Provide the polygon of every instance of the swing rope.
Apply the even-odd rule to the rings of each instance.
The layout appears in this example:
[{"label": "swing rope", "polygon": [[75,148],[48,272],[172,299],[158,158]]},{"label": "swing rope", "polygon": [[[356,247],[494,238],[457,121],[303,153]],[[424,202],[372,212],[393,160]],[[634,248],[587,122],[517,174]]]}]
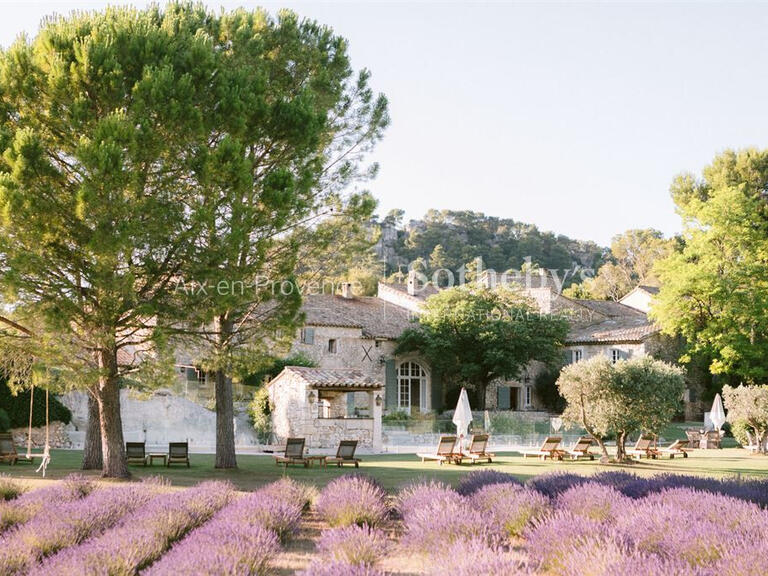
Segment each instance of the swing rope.
[{"label": "swing rope", "polygon": [[[46,413],[45,436],[45,444],[42,456],[42,461],[36,472],[42,472],[42,476],[45,477],[47,468],[50,461],[49,413],[49,392],[46,387]],[[32,450],[32,429],[33,417],[34,395],[34,384],[30,389],[30,407],[27,446],[26,458],[31,461],[33,457]]]}]

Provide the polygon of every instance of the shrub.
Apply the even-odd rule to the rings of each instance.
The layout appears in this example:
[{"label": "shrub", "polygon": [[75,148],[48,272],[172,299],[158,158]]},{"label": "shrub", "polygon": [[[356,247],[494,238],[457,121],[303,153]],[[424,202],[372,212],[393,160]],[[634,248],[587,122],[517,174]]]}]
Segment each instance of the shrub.
[{"label": "shrub", "polygon": [[541,517],[549,511],[549,498],[536,491],[518,484],[504,483],[502,484],[490,484],[478,490],[471,498],[472,506],[487,515],[495,529],[509,536],[519,536],[525,527],[534,519]]},{"label": "shrub", "polygon": [[588,478],[571,473],[565,472],[551,472],[553,473],[542,474],[531,479],[525,484],[528,486],[551,498],[554,498],[561,493],[575,486],[579,486],[589,480]]},{"label": "shrub", "polygon": [[[450,572],[451,576],[517,576],[527,575],[531,573],[527,566],[524,554],[499,547],[492,547],[482,540],[470,539],[458,543],[451,548]],[[441,562],[431,562],[430,573],[436,576],[441,576],[446,573],[446,565]]]},{"label": "shrub", "polygon": [[401,517],[405,517],[407,513],[414,511],[438,501],[452,500],[458,497],[458,493],[444,483],[433,480],[418,480],[407,485],[399,491],[396,500],[396,508]]},{"label": "shrub", "polygon": [[231,506],[232,510],[227,510],[227,514],[223,514],[231,522],[235,522],[245,527],[252,525],[261,526],[276,533],[280,541],[285,541],[298,531],[302,513],[302,502],[297,500],[291,501],[281,498],[273,498],[270,494],[259,491],[244,497]]},{"label": "shrub", "polygon": [[4,409],[0,408],[0,432],[8,432],[11,427],[11,422],[10,418],[8,414]]},{"label": "shrub", "polygon": [[592,539],[602,540],[605,533],[605,527],[603,523],[583,516],[578,516],[567,512],[557,511],[552,514],[533,521],[523,534],[526,549],[530,560],[536,569],[555,574],[560,574],[566,562],[571,548],[583,546]]},{"label": "shrub", "polygon": [[520,481],[510,474],[505,473],[493,470],[478,470],[467,473],[459,482],[456,491],[463,496],[469,496],[485,486],[492,484],[509,483],[520,484]]},{"label": "shrub", "polygon": [[386,492],[376,481],[366,476],[355,474],[341,476],[333,480],[320,492],[315,505],[317,512],[332,526],[347,526],[352,524],[377,526],[389,517],[389,509]]},{"label": "shrub", "polygon": [[[4,475],[0,475],[0,502],[12,500],[21,495],[25,490],[23,486],[14,480]],[[0,514],[2,514],[2,509],[0,509]]]},{"label": "shrub", "polygon": [[312,563],[306,570],[299,572],[299,576],[385,576],[385,573],[374,567],[364,564],[350,564],[338,561],[328,561],[320,560]]},{"label": "shrub", "polygon": [[257,436],[261,442],[268,442],[272,432],[271,413],[272,409],[269,398],[269,389],[265,386],[260,386],[253,394],[252,399],[248,405],[248,413],[252,424]]},{"label": "shrub", "polygon": [[[29,426],[30,390],[21,390],[14,396],[4,380],[0,376],[0,402],[10,419],[10,429]],[[32,425],[36,427],[45,425],[46,419],[46,403],[44,391],[36,390],[32,410]],[[70,410],[59,401],[55,395],[51,394],[49,399],[50,421],[59,421],[66,424],[71,422],[72,415]]]},{"label": "shrub", "polygon": [[333,560],[349,564],[363,564],[373,566],[385,555],[387,547],[387,538],[385,532],[365,525],[361,526],[354,525],[327,530],[323,533],[318,543],[318,549]]},{"label": "shrub", "polygon": [[556,500],[556,508],[578,515],[602,522],[609,522],[614,520],[619,513],[626,509],[631,500],[613,488],[593,482],[588,482],[579,486],[572,487],[559,495]]},{"label": "shrub", "polygon": [[286,477],[265,486],[258,491],[272,498],[279,499],[289,502],[300,504],[302,511],[308,511],[317,497],[317,489],[312,486],[300,483],[290,478]]}]

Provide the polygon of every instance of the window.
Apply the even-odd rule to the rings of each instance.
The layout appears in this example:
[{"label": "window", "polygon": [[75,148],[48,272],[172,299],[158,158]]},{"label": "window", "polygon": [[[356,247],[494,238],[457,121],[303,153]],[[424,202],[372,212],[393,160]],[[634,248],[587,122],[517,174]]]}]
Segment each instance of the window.
[{"label": "window", "polygon": [[300,335],[300,339],[301,343],[306,344],[314,344],[314,327],[306,327],[301,329]]},{"label": "window", "polygon": [[410,412],[415,402],[417,407],[421,411],[427,411],[426,398],[426,374],[424,370],[418,363],[412,362],[403,362],[398,367],[398,408]]},{"label": "window", "polygon": [[575,350],[571,350],[571,363],[576,363],[580,362],[583,358],[583,350],[579,349],[573,349]]},{"label": "window", "polygon": [[374,343],[375,348],[380,348],[381,346],[381,340],[375,340]]},{"label": "window", "polygon": [[524,406],[527,408],[532,407],[532,386],[525,386],[524,391],[525,396],[524,397]]},{"label": "window", "polygon": [[611,352],[611,359],[612,363],[616,363],[623,358],[623,355],[621,350],[616,349],[612,349]]},{"label": "window", "polygon": [[335,339],[329,339],[328,344],[328,352],[332,354],[336,354],[337,352],[337,340]]}]

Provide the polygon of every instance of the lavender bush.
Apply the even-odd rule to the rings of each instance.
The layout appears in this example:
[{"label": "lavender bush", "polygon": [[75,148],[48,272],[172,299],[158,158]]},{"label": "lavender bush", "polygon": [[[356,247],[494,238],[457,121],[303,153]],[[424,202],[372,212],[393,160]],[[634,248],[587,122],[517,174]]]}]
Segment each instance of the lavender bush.
[{"label": "lavender bush", "polygon": [[317,490],[315,487],[300,483],[290,478],[284,478],[267,485],[258,491],[274,499],[279,499],[287,502],[299,504],[304,512],[309,510],[317,497]]},{"label": "lavender bush", "polygon": [[521,484],[519,480],[510,474],[505,473],[494,470],[487,469],[468,472],[459,482],[456,491],[463,496],[469,496],[485,486],[493,484]]},{"label": "lavender bush", "polygon": [[88,495],[94,488],[95,484],[79,475],[69,475],[61,483],[27,492],[10,501],[0,501],[0,534],[14,526],[18,526],[32,519],[43,511],[50,512],[50,507],[56,507]]},{"label": "lavender bush", "polygon": [[373,566],[383,558],[386,553],[388,543],[386,535],[383,531],[367,526],[352,525],[324,531],[318,543],[318,548],[324,555],[336,561],[352,564],[362,564]]},{"label": "lavender bush", "polygon": [[99,537],[91,539],[79,546],[65,550],[44,562],[36,573],[42,575],[96,575],[125,576],[132,575],[161,556],[168,547],[189,531],[208,520],[232,498],[233,490],[231,484],[219,482],[206,482],[186,490],[161,496],[124,518],[119,525]]},{"label": "lavender bush", "polygon": [[529,559],[533,567],[541,571],[559,575],[568,561],[568,556],[572,549],[582,547],[593,540],[601,541],[607,537],[605,523],[582,516],[578,516],[567,512],[557,511],[552,514],[533,521],[531,525],[522,533]]},{"label": "lavender bush", "polygon": [[523,530],[531,521],[544,515],[550,510],[549,499],[541,493],[518,484],[507,483],[489,484],[477,490],[471,498],[471,503],[474,508],[480,511],[488,518],[495,529],[511,537],[519,536]]},{"label": "lavender bush", "polygon": [[0,503],[12,500],[18,497],[25,491],[24,486],[9,477],[4,475],[0,475]]},{"label": "lavender bush", "polygon": [[555,505],[557,509],[600,521],[612,521],[629,505],[630,499],[611,487],[593,482],[588,482],[578,486],[569,488],[557,496]]},{"label": "lavender bush", "polygon": [[375,526],[385,521],[389,515],[389,506],[386,492],[377,482],[366,476],[353,474],[342,476],[330,482],[321,492],[315,505],[316,509],[320,516],[332,526],[347,526],[353,524]]},{"label": "lavender bush", "polygon": [[[450,572],[451,576],[520,576],[533,574],[527,565],[526,558],[523,553],[511,550],[506,547],[490,546],[482,540],[472,538],[457,543],[451,550]],[[441,576],[447,573],[445,564],[438,561],[432,561],[429,572],[435,576]]]},{"label": "lavender bush", "polygon": [[419,480],[406,485],[400,490],[397,496],[395,505],[398,513],[403,518],[409,513],[438,501],[454,500],[459,497],[458,493],[444,483],[433,480]]},{"label": "lavender bush", "polygon": [[269,492],[257,492],[240,498],[221,512],[219,516],[226,516],[230,523],[237,523],[245,529],[249,526],[260,526],[275,533],[282,542],[287,541],[298,529],[302,514],[302,502],[290,502],[284,499],[274,499]]},{"label": "lavender bush", "polygon": [[213,519],[190,533],[157,562],[141,574],[151,576],[163,576],[209,574],[234,574],[267,575],[270,570],[270,563],[280,549],[278,534],[265,524],[282,525],[282,520],[275,521],[267,517],[270,511],[282,516],[288,506],[292,506],[297,524],[301,514],[300,503],[289,504],[278,500],[273,500],[263,493],[255,493],[236,500],[218,512]]},{"label": "lavender bush", "polygon": [[299,576],[386,576],[383,572],[372,566],[364,564],[353,564],[337,561],[331,561],[319,560],[314,562],[305,570],[298,572]]},{"label": "lavender bush", "polygon": [[551,472],[553,473],[542,474],[531,479],[525,484],[530,487],[549,497],[554,498],[561,493],[575,486],[579,486],[590,479],[576,474],[565,472]]},{"label": "lavender bush", "polygon": [[100,533],[114,525],[120,518],[148,501],[152,494],[146,490],[131,486],[96,490],[87,497],[76,501],[51,506],[43,513],[39,514],[32,520],[6,534],[0,552],[0,574],[7,575],[26,572],[39,560],[60,550],[75,545],[89,537]]}]

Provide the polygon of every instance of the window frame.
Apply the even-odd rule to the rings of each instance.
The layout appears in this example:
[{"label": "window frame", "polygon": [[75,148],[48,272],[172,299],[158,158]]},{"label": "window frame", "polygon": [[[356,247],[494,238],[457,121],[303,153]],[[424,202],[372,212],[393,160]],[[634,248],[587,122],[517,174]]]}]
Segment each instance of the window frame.
[{"label": "window frame", "polygon": [[338,339],[334,338],[330,338],[328,341],[327,348],[327,352],[330,354],[337,354],[338,352]]}]

